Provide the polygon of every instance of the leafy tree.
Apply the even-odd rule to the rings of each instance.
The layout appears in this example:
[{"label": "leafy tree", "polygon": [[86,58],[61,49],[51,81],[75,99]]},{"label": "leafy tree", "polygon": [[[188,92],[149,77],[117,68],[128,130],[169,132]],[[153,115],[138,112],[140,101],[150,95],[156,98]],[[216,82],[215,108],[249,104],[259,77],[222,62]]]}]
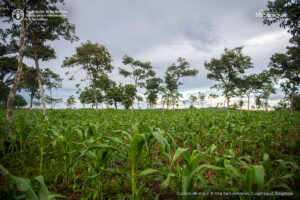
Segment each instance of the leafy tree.
[{"label": "leafy tree", "polygon": [[89,41],[85,42],[87,43],[83,43],[78,47],[76,49],[76,53],[71,57],[66,57],[63,63],[63,67],[69,67],[80,66],[80,70],[85,70],[86,74],[85,80],[90,80],[90,87],[92,87],[94,91],[94,99],[96,107],[96,112],[98,112],[97,91],[97,87],[101,81],[98,81],[103,77],[108,77],[105,75],[113,70],[113,66],[111,65],[112,59],[110,54],[108,50],[104,46],[97,43],[94,44]]},{"label": "leafy tree", "polygon": [[162,87],[162,85],[159,89],[159,90],[161,94],[161,100],[163,110],[164,108],[165,103],[167,105],[167,109],[169,109],[170,101],[171,103],[170,98],[171,96],[169,92],[166,88],[167,87]]},{"label": "leafy tree", "polygon": [[153,109],[153,106],[157,103],[158,95],[160,87],[161,82],[162,84],[162,79],[160,78],[152,77],[154,78],[147,79],[146,82],[145,88],[146,90],[145,95],[147,95],[147,97],[146,98],[150,105],[150,109]]},{"label": "leafy tree", "polygon": [[[269,9],[264,11],[264,19],[263,23],[269,25],[273,24],[274,23],[279,23],[279,27],[287,28],[289,33],[291,33],[293,36],[300,37],[299,18],[300,9],[299,2],[298,0],[276,0],[274,1],[268,1],[267,8]],[[282,17],[270,17],[272,15],[277,15]]]},{"label": "leafy tree", "polygon": [[47,103],[51,104],[51,108],[53,108],[53,103],[55,102],[57,103],[61,101],[58,99],[53,98],[52,91],[52,89],[57,89],[62,87],[62,80],[63,80],[60,76],[60,75],[55,73],[48,68],[44,68],[46,69],[42,70],[42,77],[43,83],[49,91],[50,93],[50,99],[48,96],[47,101],[48,101]]},{"label": "leafy tree", "polygon": [[206,95],[204,95],[206,94],[199,91],[198,94],[199,103],[201,103],[203,109],[203,107],[204,103]]},{"label": "leafy tree", "polygon": [[69,96],[69,97],[66,102],[67,107],[71,109],[76,103],[75,99],[73,95]]},{"label": "leafy tree", "polygon": [[[83,106],[84,108],[85,106],[85,104],[92,104],[92,108],[95,104],[94,96],[94,92],[92,88],[88,88],[86,86],[84,90],[80,92],[79,99]],[[104,98],[100,90],[98,88],[96,92],[97,99],[97,103],[102,103],[104,99]]]},{"label": "leafy tree", "polygon": [[215,89],[221,90],[227,101],[227,112],[229,117],[229,105],[231,97],[236,96],[238,87],[242,79],[241,75],[245,74],[245,70],[253,67],[250,56],[244,56],[242,52],[243,47],[237,47],[232,50],[225,48],[225,53],[221,55],[220,59],[213,58],[210,62],[204,62],[205,68],[210,72],[207,74],[207,78],[213,80],[220,82],[219,84],[215,84],[212,88],[217,88]]},{"label": "leafy tree", "polygon": [[178,64],[177,66],[174,62],[171,66],[170,65],[167,69],[165,73],[164,80],[166,86],[167,92],[171,98],[172,103],[173,105],[173,109],[176,102],[175,98],[178,97],[178,93],[179,85],[182,85],[183,83],[181,80],[183,77],[196,76],[198,72],[198,70],[194,69],[190,69],[190,64],[183,58],[179,57],[177,60]]},{"label": "leafy tree", "polygon": [[36,69],[32,67],[26,67],[22,75],[21,84],[23,89],[28,92],[30,93],[30,103],[29,112],[32,108],[34,96],[37,94],[39,88],[38,83]]},{"label": "leafy tree", "polygon": [[191,107],[193,107],[195,102],[197,101],[197,96],[193,95],[190,95],[189,100],[190,98],[191,103]]},{"label": "leafy tree", "polygon": [[276,80],[273,73],[269,71],[263,70],[265,71],[261,72],[258,76],[259,84],[257,91],[257,93],[260,95],[257,97],[258,105],[264,105],[266,112],[268,109],[268,105],[269,107],[268,100],[270,95],[275,93],[274,82],[275,84]]},{"label": "leafy tree", "polygon": [[[8,53],[5,49],[4,51],[6,52],[2,52],[0,59],[0,104],[1,108],[6,108],[7,106],[7,101],[11,86],[13,85],[14,78],[16,74],[17,71],[18,61],[16,57],[12,57],[6,56],[6,53]],[[22,68],[26,68],[27,67],[24,63],[22,67]],[[17,88],[17,89],[21,89],[19,84]]]},{"label": "leafy tree", "polygon": [[249,112],[250,106],[250,97],[251,93],[255,93],[257,91],[260,84],[257,74],[252,74],[248,76],[246,76],[240,80],[238,87],[239,89],[238,93],[240,97],[241,96],[246,95],[247,97],[247,107]]},{"label": "leafy tree", "polygon": [[[142,81],[149,77],[155,76],[155,72],[152,69],[151,63],[149,62],[142,62],[138,60],[135,60],[131,57],[127,55],[124,55],[123,57],[123,61],[122,61],[124,65],[128,65],[132,68],[131,69],[129,72],[127,69],[119,68],[119,74],[125,77],[128,77],[134,80],[134,85],[136,88],[136,90],[139,86],[140,88],[144,87],[144,82]],[[134,97],[133,100],[134,102]]]},{"label": "leafy tree", "polygon": [[300,76],[299,78],[300,70],[300,38],[296,39],[295,37],[294,40],[290,40],[294,43],[294,46],[288,47],[286,48],[288,49],[286,54],[275,53],[271,58],[270,64],[269,62],[270,71],[274,74],[279,78],[283,80],[284,81],[280,84],[282,89],[285,94],[285,99],[289,100],[290,102],[290,114],[291,116],[295,107],[294,106],[295,95],[297,95],[299,89],[300,81]]},{"label": "leafy tree", "polygon": [[[14,44],[19,50],[19,57],[18,68],[13,86],[10,93],[7,104],[7,118],[11,120],[12,114],[12,106],[17,87],[22,73],[22,61],[24,55],[30,58],[34,59],[37,71],[38,80],[43,106],[43,112],[46,120],[48,120],[46,113],[46,109],[39,64],[39,60],[45,61],[55,57],[54,50],[45,42],[53,41],[63,37],[64,39],[73,41],[77,37],[74,37],[74,25],[69,24],[68,19],[63,17],[47,16],[45,15],[50,11],[59,12],[57,3],[63,3],[63,0],[42,0],[38,2],[34,1],[20,1],[22,0],[12,1],[4,0],[4,3],[1,5],[0,16],[7,19],[6,22],[10,23],[12,26],[7,29],[4,33],[10,36],[10,44]],[[17,8],[23,10],[26,15],[28,10],[33,10],[46,11],[40,14],[44,16],[45,20],[31,20],[31,18],[25,18],[21,20],[20,24],[16,24],[11,17],[11,12]],[[19,45],[15,45],[18,43],[16,39],[16,35],[20,35]],[[29,25],[31,29],[28,29]]]},{"label": "leafy tree", "polygon": [[219,95],[211,93],[210,95],[209,93],[209,97],[211,100],[211,105],[210,105],[212,108],[212,100],[219,97]]},{"label": "leafy tree", "polygon": [[[14,1],[7,0],[4,0],[0,1],[0,16],[3,20],[3,22],[11,24],[10,25],[10,27],[5,31],[1,30],[1,34],[5,39],[7,34],[2,34],[4,33],[8,33],[10,32],[12,36],[10,37],[13,39],[19,35],[18,61],[17,69],[15,77],[7,99],[7,111],[6,115],[8,120],[12,120],[13,110],[13,104],[16,94],[16,93],[21,77],[23,65],[24,47],[25,34],[26,30],[30,24],[31,22],[25,19],[24,17],[20,22],[20,24],[16,24],[12,18],[11,15],[12,11],[16,9],[26,10],[24,9],[28,8],[23,5],[27,2],[20,1],[22,0]],[[33,4],[32,2],[28,2],[29,7],[30,6],[34,5]],[[10,53],[14,53],[18,50],[16,50]]]},{"label": "leafy tree", "polygon": [[56,105],[56,104],[61,103],[63,102],[62,98],[53,98],[50,96],[46,95],[45,100],[47,104],[51,104],[51,108],[54,109]]},{"label": "leafy tree", "polygon": [[14,103],[13,106],[19,108],[24,107],[28,104],[27,103],[23,97],[23,96],[17,94],[15,97]]},{"label": "leafy tree", "polygon": [[129,109],[131,105],[132,107],[132,114],[133,112],[133,102],[134,102],[133,100],[136,95],[137,89],[136,91],[136,86],[131,84],[128,84],[124,86],[124,93],[122,101],[122,105],[124,105],[126,109]]},{"label": "leafy tree", "polygon": [[244,102],[243,99],[240,99],[239,102],[239,107],[241,111],[243,106],[244,106]]},{"label": "leafy tree", "polygon": [[123,95],[123,89],[122,85],[118,85],[120,86],[116,86],[109,88],[106,94],[106,98],[111,100],[113,103],[115,107],[116,110],[117,108],[117,103],[120,102],[121,104]]},{"label": "leafy tree", "polygon": [[136,97],[138,104],[138,108],[140,108],[139,105],[139,103],[143,101],[144,100],[142,96],[137,95]]}]

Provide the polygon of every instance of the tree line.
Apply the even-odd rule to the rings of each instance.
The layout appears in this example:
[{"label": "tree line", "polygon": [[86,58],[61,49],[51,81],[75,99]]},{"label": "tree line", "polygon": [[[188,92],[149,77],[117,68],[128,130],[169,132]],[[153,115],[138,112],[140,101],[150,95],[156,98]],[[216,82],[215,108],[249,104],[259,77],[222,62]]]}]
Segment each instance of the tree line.
[{"label": "tree line", "polygon": [[[61,0],[43,0],[39,1],[19,0],[12,1],[4,0],[0,2],[0,17],[8,24],[8,28],[0,30],[1,41],[0,45],[1,85],[1,106],[7,109],[7,120],[11,119],[13,115],[13,108],[21,97],[15,93],[22,88],[30,94],[30,109],[32,106],[34,97],[38,99],[37,105],[42,105],[44,117],[48,121],[46,103],[50,104],[53,109],[62,99],[55,99],[52,95],[53,89],[62,88],[62,80],[59,75],[53,72],[48,68],[41,70],[39,66],[41,62],[56,58],[55,49],[51,46],[51,42],[62,39],[72,42],[79,40],[75,33],[75,25],[69,23],[68,19],[55,16],[48,17],[46,11],[52,11],[59,12],[58,7],[65,1]],[[176,63],[171,64],[166,70],[163,79],[156,76],[150,61],[141,61],[124,54],[122,61],[126,68],[118,68],[119,74],[132,80],[133,84],[118,84],[108,76],[114,68],[111,55],[105,46],[87,41],[78,46],[74,55],[65,58],[62,64],[62,68],[69,68],[68,76],[72,80],[75,74],[80,72],[85,74],[77,85],[80,101],[83,105],[90,104],[98,111],[99,104],[114,105],[116,109],[119,102],[127,109],[131,108],[133,113],[133,105],[135,101],[143,101],[143,97],[137,95],[138,89],[145,88],[145,98],[151,109],[156,105],[160,95],[163,108],[165,106],[175,108],[182,96],[178,91],[184,77],[195,77],[199,71],[191,68],[189,62],[183,58],[178,58]],[[289,0],[268,2],[263,23],[269,25],[276,23],[285,28],[291,33],[290,45],[285,53],[276,53],[270,58],[269,69],[257,74],[246,75],[248,70],[254,67],[250,57],[242,53],[243,47],[237,47],[233,49],[224,48],[224,53],[218,58],[213,58],[203,64],[208,72],[207,78],[218,82],[211,87],[220,91],[226,100],[227,111],[229,116],[230,100],[234,97],[247,97],[249,110],[250,95],[255,95],[255,102],[257,106],[264,106],[267,110],[269,95],[276,93],[274,84],[279,83],[285,95],[284,101],[288,102],[291,115],[296,106],[295,100],[299,98],[299,74],[300,70],[299,51],[299,7],[296,2]],[[19,22],[12,19],[11,14],[16,9],[21,9],[25,14],[31,10],[45,11],[45,20],[39,21],[26,17]],[[194,104],[197,100],[203,105],[205,94],[199,92],[198,97],[191,94],[190,99]],[[35,67],[29,67],[22,62],[24,57],[34,60]],[[285,14],[285,18],[268,18],[268,13]],[[71,108],[76,102],[74,96],[70,96],[66,103]],[[43,85],[49,90],[50,96],[45,95]],[[82,82],[89,83],[82,89]],[[216,98],[216,94],[211,94],[210,99]],[[240,105],[244,103],[240,100]]]}]

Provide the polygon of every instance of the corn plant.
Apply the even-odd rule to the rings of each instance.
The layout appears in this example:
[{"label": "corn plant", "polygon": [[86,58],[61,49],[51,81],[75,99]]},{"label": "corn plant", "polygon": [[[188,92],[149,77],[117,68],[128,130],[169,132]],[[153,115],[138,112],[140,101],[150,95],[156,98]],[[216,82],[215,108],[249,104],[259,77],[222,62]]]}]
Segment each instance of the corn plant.
[{"label": "corn plant", "polygon": [[[55,197],[64,198],[64,196],[58,194],[50,193],[44,181],[44,180],[43,176],[39,176],[35,177],[32,179],[24,178],[15,176],[11,174],[1,165],[0,166],[0,170],[1,178],[5,178],[6,176],[6,181],[10,190],[13,194],[14,198],[18,199],[37,200],[55,200]],[[35,181],[39,183],[39,190],[38,195],[33,188],[32,181]],[[18,192],[18,194],[15,193],[15,189],[17,189],[21,194],[21,196]]]}]

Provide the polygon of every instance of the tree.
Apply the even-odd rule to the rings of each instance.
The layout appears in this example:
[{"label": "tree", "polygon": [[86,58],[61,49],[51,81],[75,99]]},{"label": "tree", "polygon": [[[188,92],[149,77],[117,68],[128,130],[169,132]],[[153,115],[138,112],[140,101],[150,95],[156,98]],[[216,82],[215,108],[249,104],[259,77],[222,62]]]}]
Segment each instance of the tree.
[{"label": "tree", "polygon": [[52,89],[57,89],[62,87],[62,78],[60,78],[60,75],[55,73],[48,68],[44,68],[46,69],[42,70],[42,77],[43,83],[49,91],[50,93],[50,99],[48,96],[48,101],[47,103],[51,104],[51,108],[53,108],[53,103],[55,102],[57,103],[61,101],[58,99],[53,98],[52,91]]},{"label": "tree", "polygon": [[212,104],[212,100],[219,97],[219,95],[211,93],[210,95],[209,93],[209,97],[211,100],[211,105],[209,106],[213,107]]},{"label": "tree", "polygon": [[190,69],[190,64],[183,58],[179,57],[177,60],[178,64],[177,66],[174,62],[172,65],[168,67],[165,73],[164,80],[166,87],[167,91],[172,99],[173,109],[176,102],[175,97],[176,99],[176,93],[178,93],[179,85],[182,85],[183,83],[181,80],[183,77],[196,76],[198,72],[198,70],[194,69]]},{"label": "tree", "polygon": [[27,103],[23,97],[23,96],[17,94],[15,97],[14,103],[13,106],[19,108],[24,107],[28,104]]},{"label": "tree", "polygon": [[69,96],[69,97],[66,102],[67,107],[71,109],[72,109],[72,108],[76,103],[75,99],[73,95]]},{"label": "tree", "polygon": [[275,93],[274,82],[275,84],[276,80],[274,75],[272,72],[265,70],[258,74],[259,87],[258,85],[257,93],[259,94],[257,98],[258,105],[264,105],[266,112],[268,109],[268,105],[269,107],[268,100],[270,95]]},{"label": "tree", "polygon": [[[5,55],[9,53],[6,49],[5,49],[1,52],[0,63],[0,102],[1,108],[7,108],[7,101],[11,88],[11,87],[13,84],[15,76],[17,71],[18,61],[16,57],[12,57],[6,56]],[[22,67],[23,69],[28,67],[25,64],[24,63]],[[20,84],[17,86],[17,90],[19,90],[21,89]],[[3,48],[7,48],[6,47],[1,45]]]},{"label": "tree", "polygon": [[240,98],[239,103],[240,110],[242,110],[242,106],[243,108],[244,102],[242,98],[241,100]]},{"label": "tree", "polygon": [[53,98],[50,96],[46,95],[45,100],[47,104],[51,104],[51,108],[54,109],[56,105],[56,104],[61,103],[63,102],[62,98]]},{"label": "tree", "polygon": [[[263,23],[269,25],[279,22],[279,26],[284,28],[288,28],[288,32],[292,34],[294,38],[295,37],[300,37],[299,18],[300,9],[298,0],[277,0],[273,1],[268,1],[267,8],[269,9],[264,11],[264,18]],[[274,17],[271,16],[274,15]]]},{"label": "tree", "polygon": [[[10,93],[7,104],[7,118],[11,120],[12,114],[12,106],[17,86],[21,77],[23,56],[25,55],[30,58],[34,59],[37,71],[39,85],[43,106],[43,113],[47,122],[48,118],[46,114],[46,110],[39,65],[40,58],[44,61],[55,57],[54,50],[45,42],[57,40],[62,37],[67,40],[73,40],[74,26],[69,24],[68,19],[63,17],[47,16],[48,11],[60,12],[57,7],[57,3],[63,3],[63,0],[44,0],[36,2],[37,1],[23,1],[19,0],[15,1],[4,0],[1,5],[0,16],[9,19],[5,21],[13,25],[4,32],[10,34],[11,44],[16,44],[18,43],[14,36],[19,35],[20,41],[18,46],[19,52],[19,59],[18,68],[13,86]],[[11,12],[17,8],[23,10],[25,14],[30,10],[38,10],[45,20],[33,20],[29,17],[25,17],[21,20],[20,25],[14,23],[14,21],[11,17]],[[28,29],[29,25],[31,29]]]},{"label": "tree", "polygon": [[[155,72],[152,69],[151,63],[149,62],[142,62],[138,60],[134,60],[132,57],[125,55],[123,57],[123,61],[122,61],[124,65],[129,65],[131,68],[131,70],[129,71],[125,69],[121,68],[119,68],[119,74],[125,77],[129,77],[129,78],[133,79],[135,88],[137,89],[139,86],[140,88],[144,87],[144,82],[142,81],[149,77],[155,76]],[[131,100],[134,101],[134,98]],[[133,105],[133,101],[132,104]],[[133,110],[133,106],[132,107]]]},{"label": "tree", "polygon": [[193,95],[190,95],[189,100],[190,98],[191,103],[191,107],[194,107],[194,104],[197,100],[197,96]]},{"label": "tree", "polygon": [[[198,93],[199,105],[201,103],[203,109],[203,106],[205,99],[206,96],[205,93],[203,93],[199,91]],[[198,107],[199,109],[199,106]]]},{"label": "tree", "polygon": [[210,72],[207,74],[207,78],[213,80],[220,82],[219,84],[215,84],[212,88],[217,88],[215,89],[221,90],[227,101],[227,112],[229,117],[229,108],[230,98],[236,95],[238,87],[236,87],[240,84],[242,77],[240,76],[244,74],[246,69],[253,68],[253,66],[251,62],[251,58],[248,56],[244,56],[242,52],[243,47],[237,47],[231,50],[225,48],[225,53],[221,55],[220,59],[213,58],[210,62],[204,62],[205,68]]},{"label": "tree", "polygon": [[159,89],[160,92],[162,96],[161,97],[162,108],[164,109],[164,105],[166,104],[167,105],[167,109],[169,109],[170,101],[171,103],[170,99],[170,95],[171,96],[169,92],[166,88],[167,87],[162,87],[162,85]]},{"label": "tree", "polygon": [[69,67],[80,66],[80,70],[85,70],[86,74],[85,80],[90,80],[90,87],[92,87],[94,91],[94,99],[96,107],[96,112],[98,112],[97,93],[96,89],[99,84],[99,80],[108,73],[109,73],[113,70],[113,66],[111,65],[112,59],[110,54],[108,50],[104,46],[97,43],[94,44],[89,41],[85,42],[87,43],[83,43],[78,47],[76,49],[76,53],[70,57],[66,57],[63,63],[63,67]]},{"label": "tree", "polygon": [[294,106],[295,94],[296,96],[299,89],[300,81],[299,73],[300,75],[300,38],[296,39],[295,37],[294,39],[290,41],[295,44],[295,46],[287,47],[288,50],[286,54],[281,54],[277,53],[272,56],[269,65],[270,71],[274,74],[279,78],[283,80],[284,81],[280,84],[282,89],[285,94],[285,99],[289,100],[290,102],[290,115],[292,115],[294,108]]},{"label": "tree", "polygon": [[136,98],[138,102],[138,108],[140,108],[139,105],[139,103],[143,101],[144,100],[142,96],[137,95]]},{"label": "tree", "polygon": [[[124,105],[126,109],[129,109],[130,106],[134,107],[133,106],[133,100],[136,95],[137,90],[136,89],[135,85],[129,84],[128,84],[124,86],[124,95],[122,101],[122,105]],[[133,107],[132,109],[132,114],[133,112]]]},{"label": "tree", "polygon": [[117,108],[117,103],[120,102],[121,104],[123,95],[123,89],[122,85],[118,85],[120,86],[115,86],[108,89],[105,99],[106,97],[107,99],[112,101],[115,107],[116,110]]},{"label": "tree", "polygon": [[[84,108],[85,106],[85,104],[92,104],[92,108],[95,104],[94,96],[94,92],[92,88],[88,88],[86,86],[84,90],[80,92],[79,99],[83,106]],[[97,103],[102,103],[104,99],[104,98],[100,90],[98,88],[96,91],[97,101]]]},{"label": "tree", "polygon": [[30,93],[30,102],[29,113],[32,108],[34,96],[37,94],[39,88],[38,84],[37,75],[36,69],[32,67],[28,67],[24,70],[21,81],[22,88],[26,91]]},{"label": "tree", "polygon": [[[23,65],[24,45],[25,35],[26,29],[27,29],[31,22],[32,21],[27,21],[26,18],[21,19],[20,24],[16,24],[12,18],[11,15],[12,11],[16,9],[20,9],[21,10],[26,9],[26,7],[24,7],[24,3],[27,3],[20,0],[14,1],[6,0],[2,0],[0,3],[0,17],[5,19],[4,22],[11,24],[11,28],[10,26],[6,32],[12,32],[13,37],[17,37],[18,34],[19,36],[18,61],[17,69],[16,73],[11,90],[10,91],[7,100],[7,111],[6,115],[8,120],[12,120],[14,99],[15,98],[18,85],[21,78],[22,71]],[[28,2],[28,5],[32,6],[32,2]],[[14,31],[17,29],[19,31]]]},{"label": "tree", "polygon": [[146,80],[145,88],[146,90],[145,95],[147,95],[146,98],[149,103],[150,107],[150,109],[153,109],[153,106],[157,103],[158,95],[160,87],[161,82],[162,84],[162,80],[163,79],[154,77]]},{"label": "tree", "polygon": [[256,109],[260,109],[260,108],[263,104],[261,100],[261,97],[259,96],[255,96],[255,101]]},{"label": "tree", "polygon": [[239,96],[247,95],[247,104],[248,112],[250,109],[250,97],[251,93],[255,93],[257,91],[260,84],[257,74],[252,74],[248,76],[243,76],[245,77],[241,79],[238,86],[239,90],[238,92]]}]

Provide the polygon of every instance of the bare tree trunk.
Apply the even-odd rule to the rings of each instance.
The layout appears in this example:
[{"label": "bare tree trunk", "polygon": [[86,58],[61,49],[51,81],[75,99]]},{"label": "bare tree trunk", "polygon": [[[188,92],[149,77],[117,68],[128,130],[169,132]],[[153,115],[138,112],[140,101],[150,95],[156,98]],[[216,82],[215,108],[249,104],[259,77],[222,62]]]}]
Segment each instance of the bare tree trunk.
[{"label": "bare tree trunk", "polygon": [[228,96],[226,97],[227,105],[227,115],[230,116],[229,103],[230,98]]},{"label": "bare tree trunk", "polygon": [[[25,33],[25,29],[24,20],[21,20],[20,36],[19,53],[18,62],[18,66],[15,78],[14,79],[13,85],[10,91],[7,102],[7,120],[11,120],[13,115],[13,104],[17,89],[19,82],[21,78],[23,62],[24,45]],[[21,5],[19,1],[18,4],[18,8],[21,9]]]},{"label": "bare tree trunk", "polygon": [[265,111],[268,111],[268,99],[265,99]]},{"label": "bare tree trunk", "polygon": [[290,116],[292,116],[294,107],[294,103],[295,89],[295,84],[293,83],[292,91],[290,101]]},{"label": "bare tree trunk", "polygon": [[116,101],[114,102],[115,108],[116,110],[117,108],[117,102]]},{"label": "bare tree trunk", "polygon": [[48,121],[48,119],[47,115],[45,99],[44,94],[44,90],[42,85],[42,81],[40,69],[38,59],[37,52],[34,44],[32,44],[33,46],[34,53],[34,57],[36,68],[37,75],[38,81],[38,83],[40,91],[42,101],[43,113],[45,122],[46,121]]},{"label": "bare tree trunk", "polygon": [[96,89],[95,85],[93,86],[94,92],[94,98],[96,109],[97,114],[98,112],[98,105],[97,98]]}]

